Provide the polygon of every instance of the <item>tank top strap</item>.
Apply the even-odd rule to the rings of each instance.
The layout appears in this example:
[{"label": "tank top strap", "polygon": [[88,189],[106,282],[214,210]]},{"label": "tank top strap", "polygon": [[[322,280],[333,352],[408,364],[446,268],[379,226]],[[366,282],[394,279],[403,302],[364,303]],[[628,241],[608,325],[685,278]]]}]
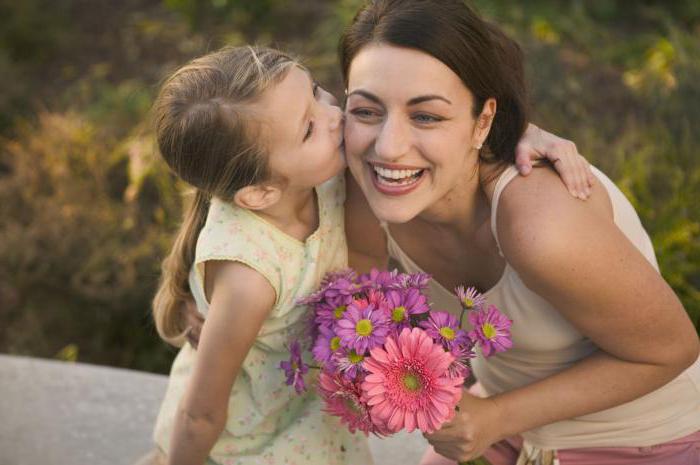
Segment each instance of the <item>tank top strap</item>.
[{"label": "tank top strap", "polygon": [[496,182],[495,188],[493,193],[491,205],[491,220],[490,224],[492,233],[497,245],[499,255],[503,257],[497,232],[497,216],[498,202],[503,191],[510,181],[511,181],[519,174],[516,167],[514,165],[510,165],[500,174]]}]

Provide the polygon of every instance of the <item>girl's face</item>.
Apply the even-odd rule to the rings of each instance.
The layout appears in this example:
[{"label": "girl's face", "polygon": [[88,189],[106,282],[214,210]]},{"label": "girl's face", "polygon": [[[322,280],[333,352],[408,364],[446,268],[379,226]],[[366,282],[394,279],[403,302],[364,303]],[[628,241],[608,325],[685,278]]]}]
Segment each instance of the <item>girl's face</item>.
[{"label": "girl's face", "polygon": [[263,123],[261,135],[270,153],[269,163],[273,178],[282,178],[288,188],[309,188],[319,185],[339,173],[345,166],[343,143],[342,113],[335,98],[316,84],[312,79],[308,72],[298,67],[293,67],[280,83],[267,90],[253,106]]},{"label": "girl's face", "polygon": [[439,60],[421,51],[382,44],[372,44],[361,50],[352,61],[349,71],[346,112],[345,141],[348,164],[377,218],[392,223],[408,222],[426,209],[439,208],[439,201],[448,198],[467,183],[478,182],[474,175],[478,158],[476,148],[486,137],[482,130],[476,128],[476,121],[472,114],[473,98],[471,93],[453,71]]}]

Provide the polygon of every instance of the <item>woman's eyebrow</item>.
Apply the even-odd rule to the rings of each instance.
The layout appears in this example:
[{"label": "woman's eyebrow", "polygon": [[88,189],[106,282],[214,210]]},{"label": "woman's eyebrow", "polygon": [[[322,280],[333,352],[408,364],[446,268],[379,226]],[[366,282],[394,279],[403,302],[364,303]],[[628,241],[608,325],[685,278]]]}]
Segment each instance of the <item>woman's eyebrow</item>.
[{"label": "woman's eyebrow", "polygon": [[361,89],[357,89],[347,94],[347,98],[351,97],[353,95],[358,95],[363,97],[373,102],[381,105],[382,103],[380,99],[375,95],[367,91]]},{"label": "woman's eyebrow", "polygon": [[439,95],[429,94],[431,95],[427,95],[415,97],[409,100],[407,103],[408,106],[415,105],[428,101],[435,100],[440,100],[445,102],[451,106],[452,102],[446,98]]},{"label": "woman's eyebrow", "polygon": [[[446,98],[439,95],[433,94],[419,96],[409,99],[406,106],[411,106],[419,104],[427,101],[436,100],[440,100],[452,105],[452,102]],[[360,89],[358,89],[353,91],[348,94],[348,98],[353,95],[358,95],[363,97],[378,104],[382,104],[381,99],[375,95],[367,91]]]}]

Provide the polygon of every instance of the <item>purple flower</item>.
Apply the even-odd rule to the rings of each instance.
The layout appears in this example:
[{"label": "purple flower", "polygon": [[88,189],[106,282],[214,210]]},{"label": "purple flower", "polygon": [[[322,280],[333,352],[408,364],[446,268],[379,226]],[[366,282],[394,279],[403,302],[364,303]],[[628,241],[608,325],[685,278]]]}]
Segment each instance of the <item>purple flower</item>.
[{"label": "purple flower", "polygon": [[[314,305],[322,302],[327,296],[327,291],[338,288],[343,288],[352,283],[356,277],[356,273],[350,269],[327,273],[322,280],[318,290],[310,295],[299,300],[297,304],[304,305]],[[334,295],[332,291],[330,295]]]},{"label": "purple flower", "polygon": [[307,389],[302,376],[308,372],[308,366],[303,361],[301,355],[301,348],[298,341],[294,341],[289,347],[290,355],[290,359],[287,361],[281,361],[279,367],[285,371],[286,378],[286,384],[291,386],[293,385],[298,394]]},{"label": "purple flower", "polygon": [[512,347],[512,342],[510,332],[512,321],[499,311],[496,306],[490,305],[487,310],[475,311],[469,312],[469,321],[473,329],[469,334],[472,339],[478,341],[483,353],[486,357],[498,352],[502,352]]},{"label": "purple flower", "polygon": [[352,303],[348,308],[343,317],[337,324],[337,334],[341,339],[341,345],[347,348],[355,350],[357,354],[365,354],[367,350],[383,344],[390,330],[389,320],[386,313],[376,308],[374,304],[368,304],[362,308]]},{"label": "purple flower", "polygon": [[364,355],[358,353],[353,349],[349,349],[342,348],[332,356],[332,363],[334,363],[337,368],[337,370],[343,374],[347,380],[356,380],[357,377],[365,372],[363,367]]},{"label": "purple flower", "polygon": [[464,286],[459,286],[454,290],[459,299],[461,305],[464,310],[481,310],[486,301],[485,297],[480,293],[479,293],[475,287],[469,287],[465,289]]},{"label": "purple flower", "polygon": [[358,279],[359,285],[364,289],[377,289],[382,290],[391,288],[399,283],[399,274],[397,270],[387,271],[380,271],[374,268],[369,273],[360,275]]},{"label": "purple flower", "polygon": [[396,289],[410,289],[412,288],[421,291],[425,290],[427,288],[429,280],[431,279],[431,275],[424,273],[414,273],[412,274],[402,274],[398,276],[396,282],[392,287]]},{"label": "purple flower", "polygon": [[451,378],[462,378],[466,380],[469,376],[471,371],[471,359],[476,358],[473,349],[474,342],[468,339],[468,342],[464,344],[454,344],[450,352],[454,358],[454,360],[447,369]]},{"label": "purple flower", "polygon": [[347,309],[347,304],[335,306],[325,303],[321,303],[316,305],[315,309],[316,313],[315,320],[319,325],[324,326],[330,329],[335,328],[337,322],[343,317],[345,312]]},{"label": "purple flower", "polygon": [[449,351],[457,345],[462,345],[468,343],[469,338],[466,332],[460,329],[458,319],[453,315],[447,312],[433,311],[430,314],[428,319],[420,322],[420,327],[424,329],[435,341],[442,344],[445,349]]},{"label": "purple flower", "polygon": [[322,364],[326,365],[329,369],[333,369],[332,362],[332,356],[340,347],[340,337],[336,335],[333,330],[325,326],[320,326],[319,329],[320,333],[315,341],[312,351],[315,360]]},{"label": "purple flower", "polygon": [[417,288],[408,288],[410,289],[392,290],[386,291],[387,315],[391,321],[399,332],[404,328],[410,327],[410,316],[425,313],[429,311],[429,307],[425,297]]}]

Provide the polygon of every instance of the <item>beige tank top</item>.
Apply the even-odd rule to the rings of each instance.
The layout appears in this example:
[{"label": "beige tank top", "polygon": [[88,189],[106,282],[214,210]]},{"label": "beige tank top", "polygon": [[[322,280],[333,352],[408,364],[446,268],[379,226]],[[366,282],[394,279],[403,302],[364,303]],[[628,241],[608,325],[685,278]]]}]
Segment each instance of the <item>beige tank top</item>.
[{"label": "beige tank top", "polygon": [[[514,269],[507,263],[499,282],[484,293],[489,303],[497,306],[514,321],[512,328],[513,346],[511,350],[485,359],[479,356],[473,363],[474,373],[486,392],[491,395],[515,389],[558,373],[595,351],[595,345],[578,331],[549,303],[526,287]],[[562,449],[587,447],[634,446],[649,446],[669,441],[700,430],[700,357],[691,367],[666,385],[636,400],[602,411],[546,425],[523,433],[523,437],[534,446],[545,449]],[[610,196],[614,212],[614,221],[619,228],[658,271],[658,267],[651,242],[632,206],[611,180],[598,170],[594,169],[595,174]],[[435,307],[459,314],[460,308],[454,295],[434,280],[430,280],[429,287],[430,297]],[[407,272],[423,272],[401,249],[384,224],[389,254],[393,262]],[[491,229],[497,243],[496,217],[499,198],[504,188],[517,174],[515,167],[510,167],[502,173],[497,182],[492,201]]]}]

